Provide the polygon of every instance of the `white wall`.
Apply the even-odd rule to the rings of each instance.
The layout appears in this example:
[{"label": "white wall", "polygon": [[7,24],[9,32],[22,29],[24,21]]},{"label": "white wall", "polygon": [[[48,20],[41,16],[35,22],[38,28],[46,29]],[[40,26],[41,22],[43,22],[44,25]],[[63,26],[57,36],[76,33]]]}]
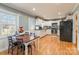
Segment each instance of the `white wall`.
[{"label": "white wall", "polygon": [[0,52],[4,50],[8,49],[8,41],[7,37],[3,37],[1,38],[0,39]]}]

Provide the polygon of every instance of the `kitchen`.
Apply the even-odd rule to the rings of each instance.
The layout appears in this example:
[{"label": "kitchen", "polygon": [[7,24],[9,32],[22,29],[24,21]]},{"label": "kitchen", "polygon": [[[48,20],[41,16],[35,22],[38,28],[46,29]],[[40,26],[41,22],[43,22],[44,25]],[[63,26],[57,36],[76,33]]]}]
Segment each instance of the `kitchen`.
[{"label": "kitchen", "polygon": [[[16,38],[17,39],[22,39],[26,40],[24,42],[26,43],[22,43],[26,46],[20,46],[24,48],[23,52],[26,52],[23,54],[28,54],[32,55],[33,53],[38,55],[39,54],[43,54],[42,52],[44,51],[44,54],[67,54],[66,53],[68,54],[68,52],[64,52],[64,49],[65,48],[68,49],[65,51],[69,51],[68,48],[73,51],[75,52],[70,52],[69,54],[78,54],[76,49],[78,49],[78,44],[79,43],[74,43],[76,40],[72,37],[77,37],[72,33],[76,30],[74,29],[73,29],[75,25],[73,22],[74,20],[73,21],[74,17],[74,14],[73,16],[71,12],[68,12],[75,7],[72,6],[78,6],[78,4],[63,4],[63,6],[54,4],[34,4],[28,3],[30,4],[24,3],[26,4],[18,3],[20,4],[16,3],[12,4],[7,3],[5,4],[0,4],[0,21],[2,25],[0,29],[1,29],[0,34],[0,50],[1,52],[7,50],[8,50],[8,46],[9,44],[8,39],[7,37],[9,36],[13,36],[15,34],[16,37],[18,36],[21,38]],[[54,53],[54,48],[56,51],[56,47],[58,47],[57,50],[57,53],[55,51]],[[24,8],[24,6],[25,4],[27,8]],[[75,48],[74,44],[76,44],[76,46],[77,48]],[[38,15],[42,16],[44,17],[39,17]],[[60,52],[58,52],[59,50],[63,50]],[[45,8],[47,10],[44,10],[44,6]],[[63,46],[66,44],[68,46]],[[49,5],[50,7],[48,10]],[[64,47],[63,49],[62,47],[61,49],[61,45],[63,48]],[[61,12],[61,13],[59,12],[60,10]],[[43,15],[46,14],[46,16]],[[59,45],[59,48],[58,46],[56,45]],[[53,51],[51,50],[52,48],[53,50]],[[63,8],[66,7],[68,8]],[[28,6],[29,4],[29,8]],[[31,11],[30,9],[31,7]],[[28,12],[29,10],[29,14]],[[55,10],[55,14],[54,12]],[[46,5],[48,6],[45,6]],[[15,7],[12,7],[13,6]],[[35,7],[37,8],[34,8]],[[59,8],[56,8],[57,7]],[[25,9],[22,9],[23,8]],[[68,13],[65,13],[66,12]],[[50,16],[47,16],[48,15]],[[76,50],[73,50],[74,49]],[[12,53],[13,55],[13,52]]]}]

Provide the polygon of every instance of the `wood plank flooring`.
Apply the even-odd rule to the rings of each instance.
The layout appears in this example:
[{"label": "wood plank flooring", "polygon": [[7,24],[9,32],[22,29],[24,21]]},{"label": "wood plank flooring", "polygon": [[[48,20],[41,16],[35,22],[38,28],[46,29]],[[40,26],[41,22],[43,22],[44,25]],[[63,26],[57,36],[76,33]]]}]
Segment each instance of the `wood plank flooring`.
[{"label": "wood plank flooring", "polygon": [[[73,43],[68,42],[60,41],[58,36],[54,35],[48,35],[44,37],[35,41],[34,44],[35,42],[35,47],[31,47],[34,48],[32,50],[32,54],[35,55],[75,55],[79,54],[79,53],[76,48],[75,45],[71,44]],[[3,51],[5,52],[1,52],[0,55],[8,55],[7,52],[8,51]]]},{"label": "wood plank flooring", "polygon": [[78,54],[78,52],[75,46],[76,45],[72,45],[74,44],[68,42],[60,41],[58,36],[54,35],[50,35],[46,36],[44,38],[40,39],[38,43],[39,44],[38,47],[40,47],[36,50],[38,50],[38,53],[36,54],[41,55],[72,55],[76,54],[74,55]]}]

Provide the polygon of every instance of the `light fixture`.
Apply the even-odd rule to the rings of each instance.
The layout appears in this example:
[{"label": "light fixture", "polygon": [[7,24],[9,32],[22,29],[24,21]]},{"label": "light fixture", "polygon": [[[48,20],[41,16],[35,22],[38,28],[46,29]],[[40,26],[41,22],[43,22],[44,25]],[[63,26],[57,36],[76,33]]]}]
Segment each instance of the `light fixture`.
[{"label": "light fixture", "polygon": [[37,9],[35,8],[31,9],[34,11]]}]

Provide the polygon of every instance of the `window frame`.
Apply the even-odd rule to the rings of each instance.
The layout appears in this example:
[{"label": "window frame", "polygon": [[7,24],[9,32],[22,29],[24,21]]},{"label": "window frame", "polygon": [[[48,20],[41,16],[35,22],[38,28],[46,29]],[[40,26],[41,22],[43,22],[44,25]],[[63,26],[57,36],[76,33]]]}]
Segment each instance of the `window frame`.
[{"label": "window frame", "polygon": [[[18,21],[19,17],[19,14],[17,14],[14,12],[9,11],[4,9],[0,9],[0,13],[1,12],[11,15],[14,15],[16,17],[15,21],[16,19],[15,23],[16,21],[15,26],[15,30],[17,31],[19,23],[19,19]],[[6,35],[1,35],[0,38],[3,38],[8,36],[8,34]]]}]

